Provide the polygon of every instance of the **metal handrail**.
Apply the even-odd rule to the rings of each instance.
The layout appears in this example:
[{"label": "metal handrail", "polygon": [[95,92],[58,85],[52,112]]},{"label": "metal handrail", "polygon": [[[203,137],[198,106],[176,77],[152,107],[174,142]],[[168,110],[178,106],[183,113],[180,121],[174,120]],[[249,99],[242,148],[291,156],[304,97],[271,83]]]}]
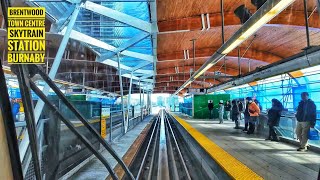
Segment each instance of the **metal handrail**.
[{"label": "metal handrail", "polygon": [[[120,157],[119,157],[109,144],[104,140],[92,125],[88,123],[84,117],[81,114],[65,96],[50,78],[47,74],[42,71],[38,66],[34,65],[32,66],[33,70],[37,72],[50,87],[57,95],[62,101],[76,116],[88,129],[98,140],[106,149],[117,161],[121,166],[129,177],[134,180],[134,177]],[[33,89],[37,89],[39,90],[37,86],[31,81],[30,82],[30,83],[33,87]],[[42,91],[41,91],[37,93],[42,93]],[[46,96],[42,98],[46,99]],[[112,171],[109,173],[112,173],[113,169]]]}]

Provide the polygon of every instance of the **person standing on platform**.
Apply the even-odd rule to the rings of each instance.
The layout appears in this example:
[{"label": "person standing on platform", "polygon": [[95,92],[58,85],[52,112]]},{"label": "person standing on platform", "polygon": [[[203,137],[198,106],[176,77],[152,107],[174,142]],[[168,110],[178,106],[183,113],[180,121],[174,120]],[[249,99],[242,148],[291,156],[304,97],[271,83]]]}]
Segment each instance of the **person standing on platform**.
[{"label": "person standing on platform", "polygon": [[226,117],[227,120],[230,120],[230,117],[231,105],[229,101],[226,101],[225,107]]},{"label": "person standing on platform", "polygon": [[296,131],[297,137],[300,143],[300,147],[296,150],[299,151],[307,151],[308,141],[308,135],[310,128],[314,128],[316,121],[316,106],[314,102],[310,99],[309,100],[309,95],[306,91],[301,94],[301,100],[298,106],[296,115],[297,123]]},{"label": "person standing on platform", "polygon": [[250,116],[248,108],[249,106],[249,101],[252,101],[252,98],[251,97],[247,97],[245,101],[246,105],[244,112],[244,114],[245,128],[243,129],[244,133],[246,131],[248,131],[249,123]]},{"label": "person standing on platform", "polygon": [[260,109],[258,105],[251,99],[249,102],[249,105],[248,110],[250,115],[249,124],[249,129],[247,133],[248,134],[253,134],[255,129],[256,123],[260,114]]},{"label": "person standing on platform", "polygon": [[214,106],[212,100],[209,100],[208,106],[209,114],[209,119],[213,119],[213,108]]},{"label": "person standing on platform", "polygon": [[235,129],[239,129],[239,114],[240,114],[238,106],[236,100],[233,100],[232,103],[232,109],[231,113],[232,111],[231,115],[232,119],[235,123]]},{"label": "person standing on platform", "polygon": [[269,131],[269,135],[267,139],[265,140],[277,141],[278,143],[279,139],[279,138],[276,132],[275,127],[279,126],[280,119],[282,110],[283,110],[283,106],[281,102],[280,101],[276,99],[272,99],[272,106],[270,110],[269,108],[268,115],[268,119]]},{"label": "person standing on platform", "polygon": [[220,120],[219,124],[222,124],[224,120],[223,115],[224,117],[224,107],[223,100],[220,100],[219,105],[219,120]]},{"label": "person standing on platform", "polygon": [[241,101],[238,101],[239,114],[239,118],[241,121],[242,117],[242,114],[244,109],[243,104]]}]

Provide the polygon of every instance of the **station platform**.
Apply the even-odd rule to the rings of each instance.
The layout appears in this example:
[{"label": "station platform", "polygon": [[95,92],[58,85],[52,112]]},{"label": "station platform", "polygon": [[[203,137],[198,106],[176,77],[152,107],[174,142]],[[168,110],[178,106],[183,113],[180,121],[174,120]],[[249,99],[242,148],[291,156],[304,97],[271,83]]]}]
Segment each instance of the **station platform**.
[{"label": "station platform", "polygon": [[[225,121],[224,124],[219,124],[219,120],[197,119],[193,119],[180,113],[171,113],[179,122],[179,123],[189,127],[189,134],[198,134],[193,138],[197,141],[205,145],[212,144],[214,148],[217,144],[217,149],[210,149],[210,151],[219,151],[220,148],[228,154],[227,156],[230,155],[264,179],[270,180],[279,179],[296,179],[313,180],[317,179],[320,166],[320,154],[311,151],[303,152],[296,152],[297,147],[287,143],[281,142],[265,141],[265,136],[254,134],[249,136],[240,129],[234,129],[234,122],[230,121]],[[238,167],[233,167],[233,171],[237,171]],[[220,161],[225,161],[222,156]],[[213,154],[221,152],[209,152]]]}]

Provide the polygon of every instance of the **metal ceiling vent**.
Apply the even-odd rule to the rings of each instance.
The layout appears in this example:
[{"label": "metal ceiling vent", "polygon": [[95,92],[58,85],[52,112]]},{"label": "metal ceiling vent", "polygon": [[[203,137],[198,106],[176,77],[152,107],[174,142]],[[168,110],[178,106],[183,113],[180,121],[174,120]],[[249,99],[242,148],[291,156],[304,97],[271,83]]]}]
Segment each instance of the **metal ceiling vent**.
[{"label": "metal ceiling vent", "polygon": [[243,24],[252,16],[252,15],[250,11],[248,11],[250,10],[246,8],[245,5],[243,5],[239,6],[238,8],[236,8],[234,12],[236,16],[240,19],[242,25]]}]

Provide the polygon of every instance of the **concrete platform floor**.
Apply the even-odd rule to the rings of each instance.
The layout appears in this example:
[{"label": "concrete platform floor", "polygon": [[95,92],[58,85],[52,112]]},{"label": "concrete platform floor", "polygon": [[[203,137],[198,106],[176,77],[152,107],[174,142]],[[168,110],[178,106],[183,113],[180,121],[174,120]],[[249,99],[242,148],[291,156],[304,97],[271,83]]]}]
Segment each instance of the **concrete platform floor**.
[{"label": "concrete platform floor", "polygon": [[[105,180],[108,175],[109,175],[108,171],[105,167],[97,158],[94,158],[84,166],[78,171],[70,178],[68,179],[77,180]],[[120,157],[123,157],[130,147],[135,140],[146,126],[152,118],[153,116],[152,117],[151,115],[147,117],[140,123],[126,134],[113,142],[111,145],[112,147],[117,153]],[[105,150],[101,153],[107,160],[112,167],[114,169],[117,164],[116,160],[108,153],[109,152]]]},{"label": "concrete platform floor", "polygon": [[297,147],[286,143],[280,142],[265,141],[265,137],[257,135],[248,135],[240,130],[234,129],[234,122],[226,120],[224,124],[218,124],[219,120],[197,119],[192,119],[179,113],[175,113],[207,137],[230,154],[246,165],[265,179],[270,180],[282,180],[280,179],[289,180],[297,179],[310,180],[316,180],[318,176],[318,172],[320,167],[320,154],[311,151],[305,152],[296,152]]}]

